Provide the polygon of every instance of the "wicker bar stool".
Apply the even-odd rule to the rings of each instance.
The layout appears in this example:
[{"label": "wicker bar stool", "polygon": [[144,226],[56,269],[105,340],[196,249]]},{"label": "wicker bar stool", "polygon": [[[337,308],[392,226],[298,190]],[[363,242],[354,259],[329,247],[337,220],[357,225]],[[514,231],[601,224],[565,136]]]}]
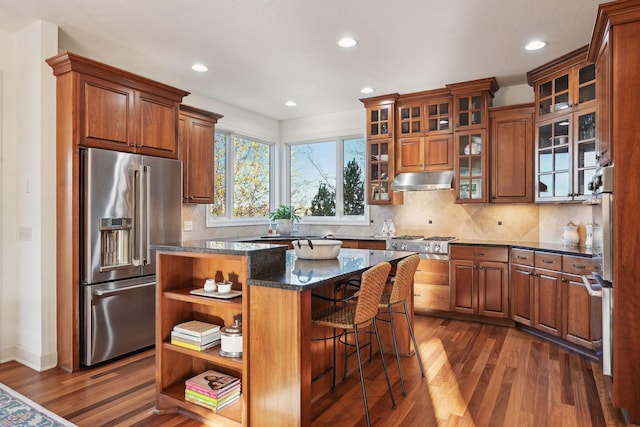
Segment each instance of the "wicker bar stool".
[{"label": "wicker bar stool", "polygon": [[402,304],[407,323],[414,346],[422,376],[425,377],[424,367],[410,319],[407,306],[407,300],[411,294],[413,279],[417,269],[420,259],[418,255],[412,255],[398,262],[395,276],[391,279],[393,283],[390,294],[384,293],[381,297],[379,304],[379,308],[388,310],[389,319],[383,319],[378,316],[378,320],[390,322],[395,353],[397,364],[399,371],[403,396],[406,392],[397,343],[395,327],[393,319],[393,307],[399,304]]},{"label": "wicker bar stool", "polygon": [[[355,346],[367,423],[370,427],[370,420],[363,371],[359,340],[360,329],[372,325],[376,336],[384,371],[393,408],[397,407],[395,401],[377,327],[376,318],[379,304],[391,267],[388,262],[383,262],[372,267],[363,273],[357,300],[355,304],[334,305],[313,315],[313,323],[342,331],[332,336],[324,339],[336,338],[345,345],[345,354],[349,346]],[[335,340],[332,367],[335,378],[336,361]],[[355,344],[348,343],[348,334],[353,334]]]}]

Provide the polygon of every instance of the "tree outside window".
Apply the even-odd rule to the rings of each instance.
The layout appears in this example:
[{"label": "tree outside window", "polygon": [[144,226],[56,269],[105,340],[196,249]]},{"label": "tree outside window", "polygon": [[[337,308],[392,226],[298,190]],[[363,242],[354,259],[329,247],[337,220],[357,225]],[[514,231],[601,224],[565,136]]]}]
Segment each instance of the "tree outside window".
[{"label": "tree outside window", "polygon": [[[292,145],[290,149],[291,172],[290,179],[290,187],[291,203],[303,216],[324,217],[363,216],[365,203],[364,194],[364,177],[365,143],[364,138],[352,138],[327,141]],[[341,206],[340,211],[335,208]]]},{"label": "tree outside window", "polygon": [[[271,188],[271,145],[266,143],[224,132],[216,132],[214,144],[214,190],[215,198],[214,203],[210,205],[210,215],[214,217],[226,217],[229,209],[235,218],[266,217],[270,210]],[[227,179],[227,172],[229,166],[231,173],[231,183]],[[228,195],[233,195],[230,201]]]}]

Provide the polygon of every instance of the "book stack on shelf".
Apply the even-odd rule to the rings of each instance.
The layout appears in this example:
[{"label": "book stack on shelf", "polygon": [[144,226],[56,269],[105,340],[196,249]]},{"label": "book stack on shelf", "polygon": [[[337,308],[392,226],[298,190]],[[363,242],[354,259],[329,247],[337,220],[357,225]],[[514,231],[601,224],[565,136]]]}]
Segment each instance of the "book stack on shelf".
[{"label": "book stack on shelf", "polygon": [[202,351],[213,347],[220,344],[221,336],[220,326],[213,324],[195,320],[191,320],[174,326],[171,335],[171,344],[197,351]]},{"label": "book stack on shelf", "polygon": [[239,378],[212,370],[207,371],[185,381],[185,400],[213,410],[218,411],[239,399],[241,392],[241,383]]}]

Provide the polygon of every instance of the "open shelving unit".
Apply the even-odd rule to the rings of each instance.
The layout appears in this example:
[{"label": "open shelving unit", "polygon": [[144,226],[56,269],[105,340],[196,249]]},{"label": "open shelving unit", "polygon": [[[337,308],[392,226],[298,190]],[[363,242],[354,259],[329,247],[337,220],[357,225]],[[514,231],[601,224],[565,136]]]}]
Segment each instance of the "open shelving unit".
[{"label": "open shelving unit", "polygon": [[[158,412],[187,412],[194,418],[224,426],[247,425],[247,408],[246,397],[248,393],[247,368],[248,351],[247,340],[243,340],[243,357],[233,358],[220,356],[220,345],[201,352],[170,344],[170,333],[175,325],[190,320],[198,320],[225,326],[231,324],[237,319],[244,323],[248,321],[245,305],[247,298],[243,296],[230,299],[218,299],[192,295],[190,291],[201,287],[205,279],[210,278],[232,280],[234,290],[242,290],[246,295],[246,286],[248,260],[246,256],[185,252],[158,252],[156,318],[156,408]],[[239,400],[217,412],[184,400],[185,380],[210,369],[241,378],[241,396]]]}]

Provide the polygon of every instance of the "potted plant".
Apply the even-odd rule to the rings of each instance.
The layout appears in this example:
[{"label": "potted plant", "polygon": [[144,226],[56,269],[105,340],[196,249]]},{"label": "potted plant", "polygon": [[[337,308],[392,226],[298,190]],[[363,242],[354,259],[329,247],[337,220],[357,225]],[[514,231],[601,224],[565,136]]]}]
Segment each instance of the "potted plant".
[{"label": "potted plant", "polygon": [[274,211],[270,212],[269,219],[277,223],[279,232],[283,234],[291,234],[291,226],[293,221],[300,222],[300,216],[296,214],[294,209],[290,206],[285,205],[281,205]]}]

